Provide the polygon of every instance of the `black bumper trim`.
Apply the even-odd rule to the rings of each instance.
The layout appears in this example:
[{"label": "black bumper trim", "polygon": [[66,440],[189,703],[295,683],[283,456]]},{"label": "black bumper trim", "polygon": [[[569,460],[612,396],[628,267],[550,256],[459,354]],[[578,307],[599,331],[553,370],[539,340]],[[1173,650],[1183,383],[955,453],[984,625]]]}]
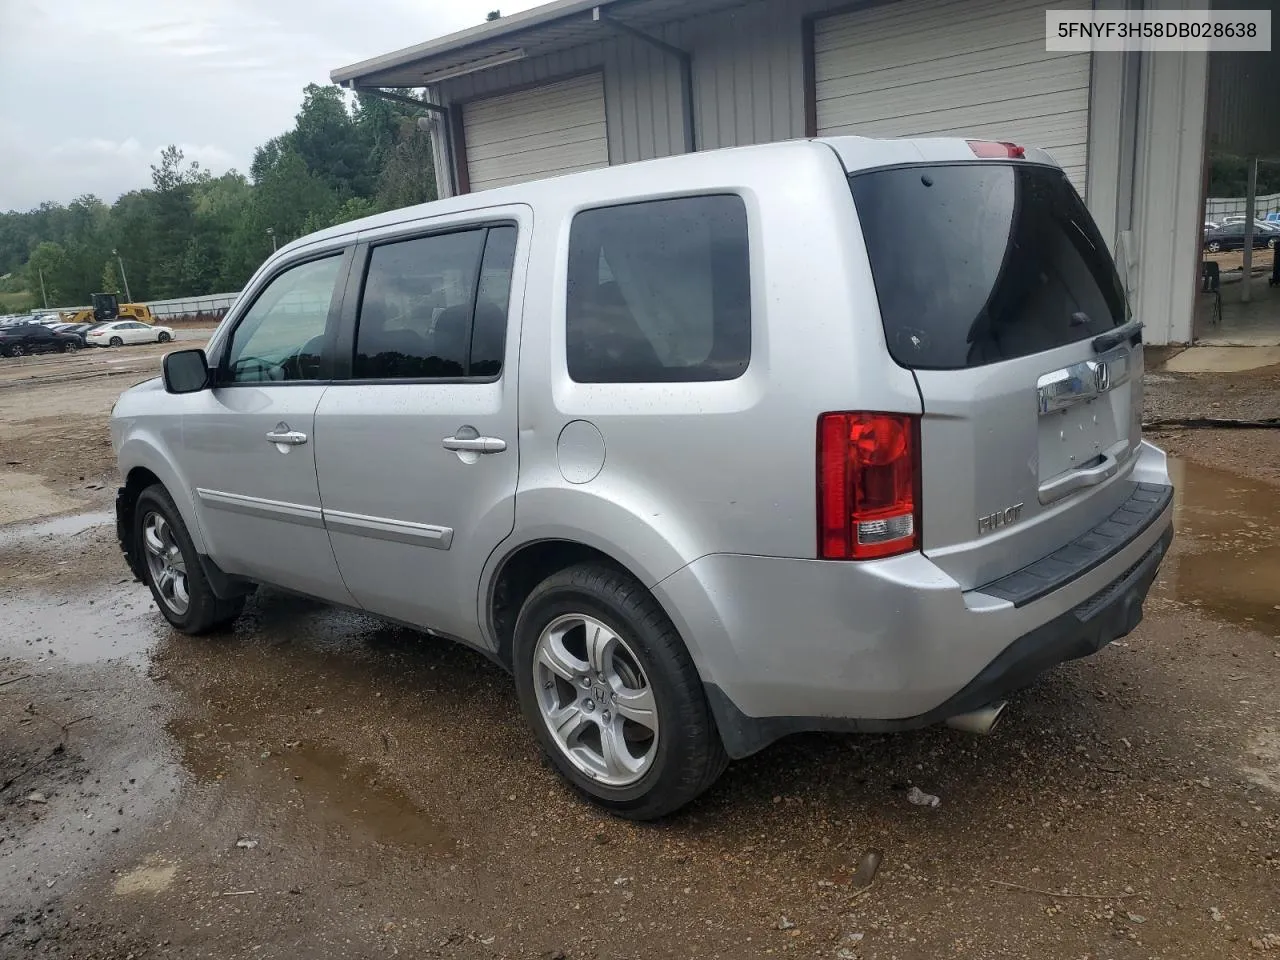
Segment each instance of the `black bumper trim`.
[{"label": "black bumper trim", "polygon": [[1040,674],[1060,663],[1094,654],[1109,643],[1130,633],[1142,619],[1142,605],[1173,538],[1172,523],[1158,541],[1134,564],[1090,598],[1012,642],[961,690],[932,710],[913,717],[893,719],[867,719],[832,717],[750,717],[743,713],[715,683],[703,685],[727,753],[736,759],[751,755],[781,737],[800,732],[847,732],[880,733],[919,729],[984,706],[1030,684]]},{"label": "black bumper trim", "polygon": [[1128,499],[1100,524],[1061,548],[1021,569],[989,583],[975,588],[977,592],[1007,600],[1019,608],[1060,588],[1113,557],[1158,518],[1172,498],[1174,488],[1165,485],[1134,483],[1132,492]]}]

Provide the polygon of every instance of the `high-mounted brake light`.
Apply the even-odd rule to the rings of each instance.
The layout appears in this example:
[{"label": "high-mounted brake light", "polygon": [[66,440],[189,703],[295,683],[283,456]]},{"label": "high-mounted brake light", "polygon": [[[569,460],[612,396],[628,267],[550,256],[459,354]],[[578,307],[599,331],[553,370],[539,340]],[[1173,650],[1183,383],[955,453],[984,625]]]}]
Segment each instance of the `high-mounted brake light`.
[{"label": "high-mounted brake light", "polygon": [[902,414],[855,412],[823,413],[818,420],[817,461],[818,554],[821,559],[857,560],[887,557],[919,548],[920,466],[918,417]]},{"label": "high-mounted brake light", "polygon": [[968,144],[975,155],[981,158],[1003,159],[1012,158],[1021,159],[1025,157],[1025,147],[1010,142],[994,141],[968,140]]}]

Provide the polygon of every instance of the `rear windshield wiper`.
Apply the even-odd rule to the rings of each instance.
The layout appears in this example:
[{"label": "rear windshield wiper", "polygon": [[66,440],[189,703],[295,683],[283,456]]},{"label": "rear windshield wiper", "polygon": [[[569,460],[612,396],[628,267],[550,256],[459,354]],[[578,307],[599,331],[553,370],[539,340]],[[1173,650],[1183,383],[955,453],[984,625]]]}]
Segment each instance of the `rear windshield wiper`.
[{"label": "rear windshield wiper", "polygon": [[1139,320],[1133,320],[1108,332],[1095,337],[1092,342],[1093,349],[1098,353],[1103,353],[1117,346],[1126,341],[1135,344],[1141,341],[1141,334],[1143,322]]}]

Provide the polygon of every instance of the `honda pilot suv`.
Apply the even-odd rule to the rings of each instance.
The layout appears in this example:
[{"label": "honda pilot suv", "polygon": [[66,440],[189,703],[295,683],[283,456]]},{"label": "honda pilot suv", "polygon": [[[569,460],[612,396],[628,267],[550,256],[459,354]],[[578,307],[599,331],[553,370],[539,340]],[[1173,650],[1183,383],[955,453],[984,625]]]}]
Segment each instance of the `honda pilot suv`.
[{"label": "honda pilot suv", "polygon": [[1133,629],[1172,535],[1171,486],[1163,453],[1141,440],[1142,341],[1104,241],[1064,171],[1044,152],[990,141],[833,138],[691,154],[474,193],[345,224],[292,242],[264,263],[204,349],[169,353],[160,378],[126,391],[113,411],[113,439],[124,483],[117,498],[119,537],[129,565],[175,628],[193,634],[226,625],[261,584],[405,623],[473,647],[510,670],[524,714],[554,766],[580,792],[625,818],[658,818],[704,792],[728,763],[795,731],[894,731],[941,722],[988,730],[1006,695],[1057,663],[1092,653]]}]

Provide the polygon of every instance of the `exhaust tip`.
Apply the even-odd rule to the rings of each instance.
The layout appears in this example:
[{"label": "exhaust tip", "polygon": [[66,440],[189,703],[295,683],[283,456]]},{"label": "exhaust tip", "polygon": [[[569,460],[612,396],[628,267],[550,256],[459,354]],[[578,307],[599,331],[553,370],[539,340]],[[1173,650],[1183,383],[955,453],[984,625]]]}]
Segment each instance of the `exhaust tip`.
[{"label": "exhaust tip", "polygon": [[996,727],[1003,715],[1007,706],[1007,701],[1000,700],[974,711],[956,715],[947,719],[944,723],[950,728],[979,735],[986,735],[991,733]]}]

